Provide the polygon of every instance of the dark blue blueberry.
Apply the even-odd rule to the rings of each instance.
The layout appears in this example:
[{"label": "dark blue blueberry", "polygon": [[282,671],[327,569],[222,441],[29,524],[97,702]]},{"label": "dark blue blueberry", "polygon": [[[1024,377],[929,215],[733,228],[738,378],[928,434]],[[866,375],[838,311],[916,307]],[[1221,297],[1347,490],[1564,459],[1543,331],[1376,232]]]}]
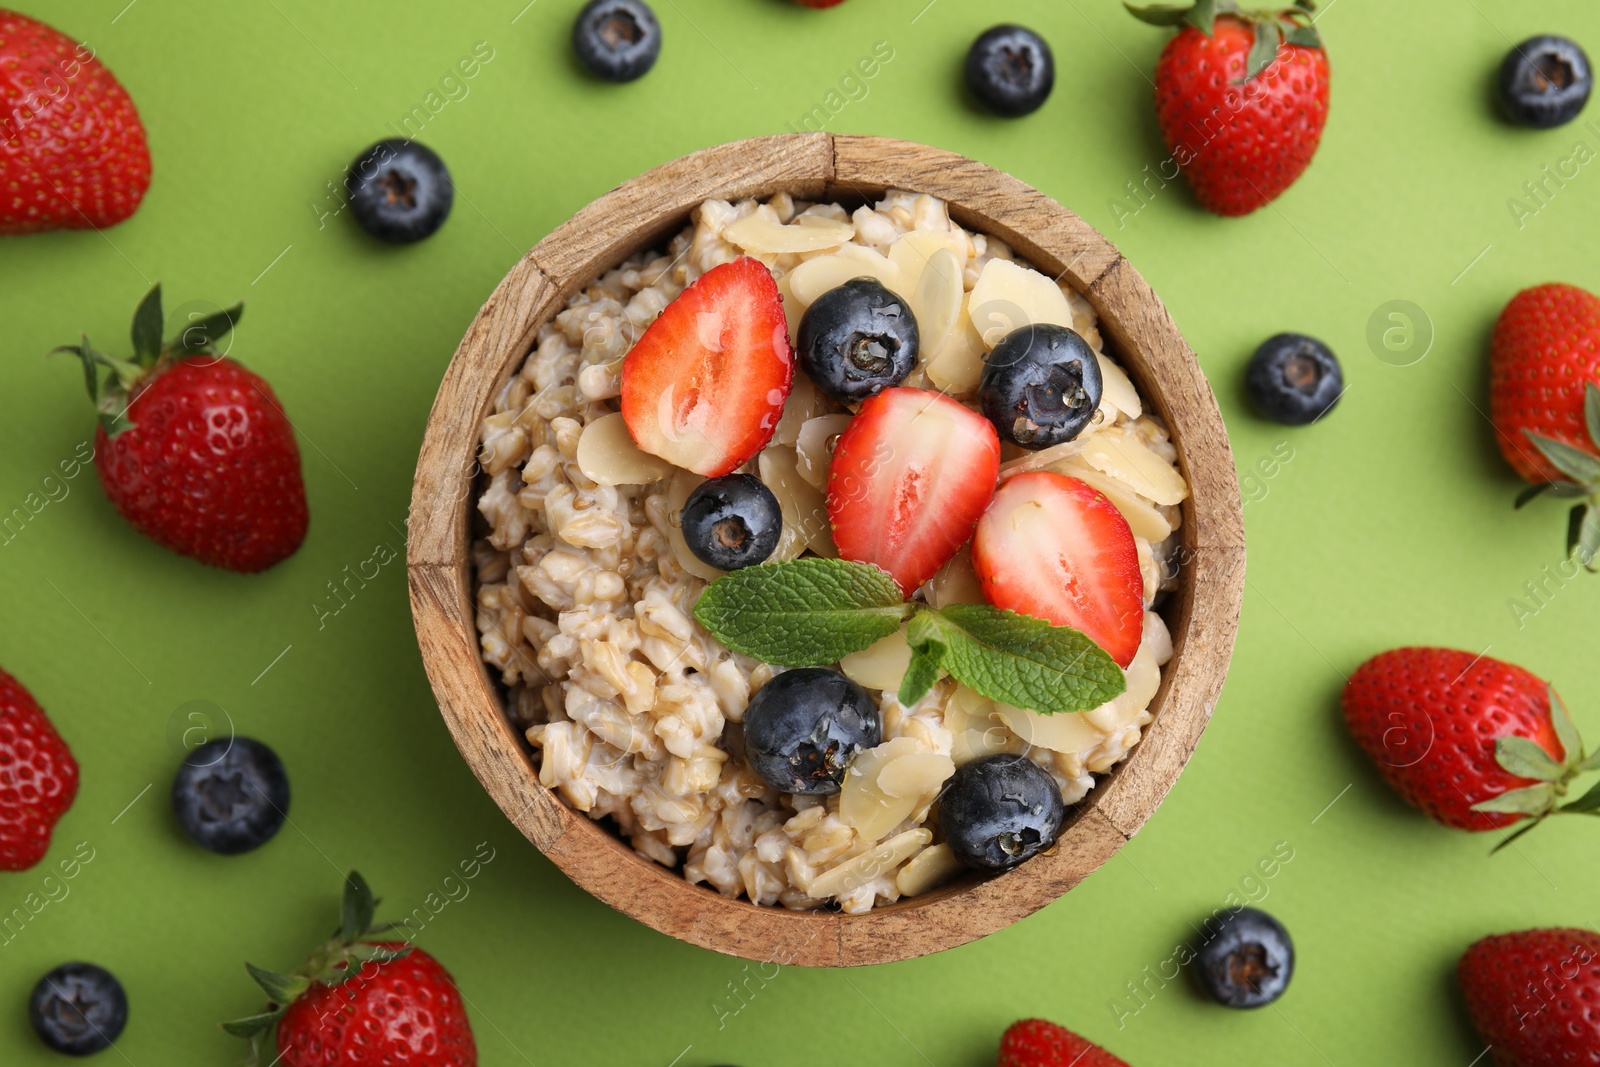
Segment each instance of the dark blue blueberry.
[{"label": "dark blue blueberry", "polygon": [[590,0],[578,15],[572,30],[573,46],[580,61],[591,74],[607,81],[621,83],[640,78],[652,68],[660,53],[662,41],[661,27],[651,8],[641,0]]},{"label": "dark blue blueberry", "polygon": [[823,294],[804,312],[798,333],[799,365],[819,388],[842,402],[858,402],[903,381],[915,366],[919,347],[919,335],[915,316],[907,303],[873,278],[857,278]]},{"label": "dark blue blueberry", "polygon": [[822,668],[808,667],[781,672],[759,689],[743,715],[744,749],[748,763],[764,781],[783,792],[811,796],[839,793],[848,764],[860,750],[876,747],[883,740],[879,707],[861,686],[842,674]]},{"label": "dark blue blueberry", "polygon": [[182,828],[199,846],[220,854],[233,855],[253,850],[273,838],[285,821],[291,797],[285,767],[274,752],[263,743],[244,737],[214,739],[187,754],[173,781],[171,796],[174,811]]},{"label": "dark blue blueberry", "polygon": [[1283,995],[1293,974],[1294,954],[1292,941],[1286,929],[1273,917],[1259,910],[1241,907],[1224,912],[1207,921],[1204,931],[1206,940],[1196,955],[1191,971],[1197,983],[1206,994],[1222,1005],[1233,1008],[1257,1008],[1273,1002]]},{"label": "dark blue blueberry", "polygon": [[1586,105],[1593,86],[1593,70],[1587,55],[1577,43],[1564,37],[1544,35],[1531,38],[1514,47],[1507,55],[1501,66],[1498,83],[1500,100],[1508,117],[1518,124],[1541,129],[1561,126],[1575,119]]},{"label": "dark blue blueberry", "polygon": [[123,987],[110,972],[89,963],[67,963],[55,968],[38,981],[29,999],[29,1019],[43,1042],[54,1051],[76,1056],[85,1056],[110,1048],[124,1030],[128,1017],[128,1001]]},{"label": "dark blue blueberry", "polygon": [[1002,439],[1034,451],[1072,440],[1089,424],[1100,404],[1103,384],[1098,360],[1085,340],[1072,330],[1056,325],[1022,326],[1005,336],[987,357],[980,382],[979,403],[984,415],[993,422]]},{"label": "dark blue blueberry", "polygon": [[983,871],[1002,871],[1018,865],[1055,844],[1065,817],[1065,807],[1058,784],[1047,771],[1023,755],[999,754],[979,758],[963,765],[950,779],[939,799],[940,828],[946,844],[963,864]]},{"label": "dark blue blueberry", "polygon": [[1001,116],[1018,117],[1031,113],[1044,104],[1054,86],[1054,67],[1052,53],[1047,43],[1036,33],[1024,27],[1008,24],[996,26],[986,31],[975,41],[966,59],[965,76],[970,92],[984,106]]},{"label": "dark blue blueberry", "polygon": [[453,203],[453,184],[447,167],[435,153],[417,142],[393,138],[374,144],[351,164],[345,180],[350,209],[360,226],[375,238],[392,243],[410,243],[424,239],[438,230],[449,216]]},{"label": "dark blue blueberry", "polygon": [[1246,382],[1249,394],[1258,411],[1266,418],[1289,425],[1304,425],[1313,422],[1333,408],[1344,388],[1341,366],[1334,353],[1322,342],[1304,335],[1286,333],[1272,336],[1258,348],[1248,366]]},{"label": "dark blue blueberry", "polygon": [[681,528],[687,547],[702,561],[713,567],[730,571],[764,562],[776,548],[782,531],[781,508],[775,496],[757,477],[747,474],[733,474],[704,481],[691,492],[681,512]]}]

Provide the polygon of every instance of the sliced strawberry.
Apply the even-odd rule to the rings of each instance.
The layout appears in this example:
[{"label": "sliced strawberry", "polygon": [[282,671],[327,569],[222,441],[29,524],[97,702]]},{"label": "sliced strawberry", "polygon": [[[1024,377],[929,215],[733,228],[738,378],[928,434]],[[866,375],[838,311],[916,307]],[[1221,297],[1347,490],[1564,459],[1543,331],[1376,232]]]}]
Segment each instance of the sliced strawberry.
[{"label": "sliced strawberry", "polygon": [[978,524],[973,539],[972,560],[986,599],[993,605],[1077,629],[1095,641],[1122,667],[1129,666],[1141,642],[1143,614],[1143,584],[1137,550],[1127,521],[1105,495],[1076,479],[1048,472],[1029,472],[1012,477],[1002,484]]},{"label": "sliced strawberry", "polygon": [[746,257],[718,266],[701,277],[668,306],[628,352],[623,362],[621,408],[629,432],[639,448],[708,478],[728,474],[744,464],[766,444],[777,426],[793,377],[793,355],[780,294],[769,270],[758,260]]},{"label": "sliced strawberry", "polygon": [[866,400],[839,439],[830,465],[826,503],[836,545],[843,559],[875,564],[890,573],[907,595],[933,576],[971,536],[975,524],[994,494],[1000,456],[998,436],[990,421],[943,394],[911,388],[889,388]]}]

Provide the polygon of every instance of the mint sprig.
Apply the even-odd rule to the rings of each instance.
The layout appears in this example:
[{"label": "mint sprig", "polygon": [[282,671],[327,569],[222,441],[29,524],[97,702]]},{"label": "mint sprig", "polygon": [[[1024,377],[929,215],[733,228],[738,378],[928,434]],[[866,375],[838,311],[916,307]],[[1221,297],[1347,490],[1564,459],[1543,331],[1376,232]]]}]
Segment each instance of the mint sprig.
[{"label": "mint sprig", "polygon": [[694,615],[724,646],[765,661],[789,667],[827,666],[894,633],[905,620],[912,657],[897,694],[902,704],[910,705],[923,697],[943,671],[993,700],[1047,714],[1077,712],[1101,706],[1126,690],[1126,676],[1109,655],[1087,636],[1071,628],[987,605],[954,604],[938,609],[904,600],[893,578],[875,566],[840,560],[809,558],[740,569],[710,584],[696,606]]},{"label": "mint sprig", "polygon": [[704,591],[693,612],[698,621],[728,648],[783,667],[829,665],[895,632],[912,611],[891,575],[877,567],[834,559],[806,558],[739,569],[715,581]]}]

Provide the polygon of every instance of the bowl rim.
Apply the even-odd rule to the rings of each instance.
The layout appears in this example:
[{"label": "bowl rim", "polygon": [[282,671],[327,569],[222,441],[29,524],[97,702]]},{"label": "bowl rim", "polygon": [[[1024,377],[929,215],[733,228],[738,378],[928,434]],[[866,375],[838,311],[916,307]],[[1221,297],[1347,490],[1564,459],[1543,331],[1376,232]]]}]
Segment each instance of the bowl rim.
[{"label": "bowl rim", "polygon": [[[1197,745],[1225,679],[1244,593],[1245,542],[1238,480],[1220,411],[1198,363],[1159,298],[1110,241],[1064,206],[1008,174],[954,153],[887,137],[810,133],[753,138],[696,151],[631,179],[582,208],[515,264],[477,314],[452,359],[429,416],[413,488],[406,565],[414,620],[425,668],[450,734],[472,770],[509,820],[574,882],[605,903],[671,937],[753,961],[812,966],[851,966],[903,960],[958,946],[1003,928],[1055,900],[1108,860],[1156,810]],[[479,426],[500,387],[531,350],[538,328],[579,289],[635,252],[661,245],[703,200],[772,196],[783,191],[811,200],[875,198],[889,188],[928,193],[949,203],[951,216],[967,228],[999,237],[1038,269],[1058,272],[1095,306],[1100,329],[1151,407],[1167,424],[1191,493],[1182,506],[1180,585],[1165,607],[1174,644],[1142,741],[1076,808],[1055,847],[1010,872],[987,878],[966,876],[945,887],[858,915],[785,909],[729,899],[643,856],[542,785],[525,743],[505,716],[499,689],[482,660],[476,631],[469,544],[469,509],[477,483]]]}]

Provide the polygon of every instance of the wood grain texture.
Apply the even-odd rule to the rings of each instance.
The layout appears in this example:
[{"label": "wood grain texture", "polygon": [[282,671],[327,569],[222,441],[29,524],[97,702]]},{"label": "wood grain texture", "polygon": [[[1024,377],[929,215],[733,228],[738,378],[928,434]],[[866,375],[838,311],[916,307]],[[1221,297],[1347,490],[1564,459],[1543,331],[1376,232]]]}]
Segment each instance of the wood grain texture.
[{"label": "wood grain texture", "polygon": [[[602,196],[543,240],[513,268],[474,320],[449,367],[429,419],[414,488],[408,554],[412,607],[425,666],[452,737],[484,787],[515,825],[572,879],[602,901],[668,935],[717,951],[754,960],[811,966],[863,965],[909,958],[966,943],[1017,921],[1062,895],[1104,863],[1154,812],[1198,743],[1227,672],[1243,594],[1244,540],[1239,489],[1221,415],[1197,363],[1159,299],[1110,242],[1073,213],[1009,175],[939,149],[880,138],[807,134],[762,138],[706,149],[659,167]],[[662,244],[704,199],[793,195],[864,203],[893,187],[928,193],[950,202],[952,216],[968,228],[998,236],[1041,270],[1067,279],[1097,308],[1103,333],[1150,405],[1168,423],[1192,496],[1184,504],[1180,587],[1164,608],[1176,649],[1152,706],[1156,717],[1133,755],[1097,785],[1052,850],[998,877],[966,876],[933,892],[861,915],[785,911],[727,899],[640,856],[601,825],[568,808],[540,783],[528,749],[505,717],[501,693],[481,661],[474,622],[468,544],[477,479],[478,426],[500,388],[530,350],[538,329],[578,289],[629,255]]]}]

